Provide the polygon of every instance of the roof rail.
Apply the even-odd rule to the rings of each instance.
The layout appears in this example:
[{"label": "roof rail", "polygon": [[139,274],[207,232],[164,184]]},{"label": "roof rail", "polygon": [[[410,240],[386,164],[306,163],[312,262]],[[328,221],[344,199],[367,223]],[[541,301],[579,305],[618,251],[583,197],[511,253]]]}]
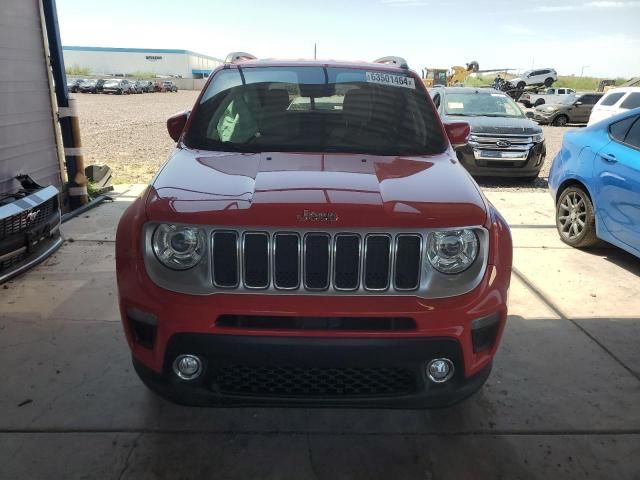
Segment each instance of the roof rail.
[{"label": "roof rail", "polygon": [[390,64],[395,65],[403,69],[408,69],[408,63],[404,58],[396,56],[385,56],[387,57],[382,57],[375,60],[374,63],[386,64]]},{"label": "roof rail", "polygon": [[230,52],[226,57],[224,63],[231,64],[249,60],[255,60],[258,58],[253,55],[245,52]]}]

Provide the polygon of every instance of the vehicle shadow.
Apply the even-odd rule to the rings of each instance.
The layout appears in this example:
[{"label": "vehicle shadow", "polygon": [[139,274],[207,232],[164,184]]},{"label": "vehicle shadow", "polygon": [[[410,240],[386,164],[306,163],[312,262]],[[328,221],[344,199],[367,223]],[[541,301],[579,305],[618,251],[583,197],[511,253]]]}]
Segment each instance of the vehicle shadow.
[{"label": "vehicle shadow", "polygon": [[640,278],[640,259],[632,254],[613,245],[605,242],[601,242],[602,244],[595,248],[587,249],[583,250],[586,252],[599,257],[619,267],[624,269]]},{"label": "vehicle shadow", "polygon": [[485,188],[494,188],[507,189],[512,188],[516,190],[529,189],[548,189],[548,179],[545,177],[539,177],[532,181],[514,178],[492,177],[474,177],[475,180],[480,187]]}]

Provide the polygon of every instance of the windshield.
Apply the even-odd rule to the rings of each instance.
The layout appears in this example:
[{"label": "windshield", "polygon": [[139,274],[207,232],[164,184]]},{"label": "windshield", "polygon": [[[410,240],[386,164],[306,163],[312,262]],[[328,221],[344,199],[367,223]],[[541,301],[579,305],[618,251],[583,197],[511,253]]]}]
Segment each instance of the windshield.
[{"label": "windshield", "polygon": [[455,93],[447,93],[445,100],[444,110],[447,115],[462,116],[482,116],[505,117],[512,117],[523,118],[524,114],[514,101],[506,95],[501,93],[465,92]]},{"label": "windshield", "polygon": [[344,152],[386,155],[416,155],[440,153],[447,147],[438,116],[428,102],[427,95],[416,87],[414,78],[404,74],[392,74],[356,69],[313,67],[251,67],[225,70],[218,73],[204,94],[196,111],[186,138],[187,145],[202,149],[255,152],[262,151],[283,151]]},{"label": "windshield", "polygon": [[111,86],[120,84],[118,80],[108,80],[110,81],[106,81],[104,85],[107,86]]}]

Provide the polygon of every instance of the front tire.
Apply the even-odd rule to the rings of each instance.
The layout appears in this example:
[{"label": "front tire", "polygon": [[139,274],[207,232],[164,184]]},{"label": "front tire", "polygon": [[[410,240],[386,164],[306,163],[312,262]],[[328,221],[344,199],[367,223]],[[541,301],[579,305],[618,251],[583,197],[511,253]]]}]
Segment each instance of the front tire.
[{"label": "front tire", "polygon": [[596,233],[595,217],[593,205],[586,191],[577,186],[570,186],[563,191],[558,199],[556,207],[556,226],[561,239],[565,243],[576,248],[582,248],[591,247],[599,243]]},{"label": "front tire", "polygon": [[554,79],[550,77],[545,79],[544,84],[546,87],[550,87],[554,82]]},{"label": "front tire", "polygon": [[554,126],[563,127],[567,125],[568,121],[568,117],[565,115],[559,115],[552,121],[552,125]]},{"label": "front tire", "polygon": [[526,83],[523,81],[519,82],[518,83],[516,86],[518,89],[524,89],[526,87]]}]

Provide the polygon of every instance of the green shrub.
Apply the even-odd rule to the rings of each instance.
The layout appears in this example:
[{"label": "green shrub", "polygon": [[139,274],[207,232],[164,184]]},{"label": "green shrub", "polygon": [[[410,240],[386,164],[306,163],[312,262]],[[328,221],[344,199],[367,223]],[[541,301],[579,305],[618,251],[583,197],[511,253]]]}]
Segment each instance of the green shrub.
[{"label": "green shrub", "polygon": [[149,80],[155,78],[156,73],[150,72],[140,71],[136,71],[128,74],[128,76],[139,80]]},{"label": "green shrub", "polygon": [[77,64],[73,64],[75,65],[65,67],[65,72],[67,75],[80,76],[87,76],[91,74],[91,69],[88,67],[82,67]]}]

